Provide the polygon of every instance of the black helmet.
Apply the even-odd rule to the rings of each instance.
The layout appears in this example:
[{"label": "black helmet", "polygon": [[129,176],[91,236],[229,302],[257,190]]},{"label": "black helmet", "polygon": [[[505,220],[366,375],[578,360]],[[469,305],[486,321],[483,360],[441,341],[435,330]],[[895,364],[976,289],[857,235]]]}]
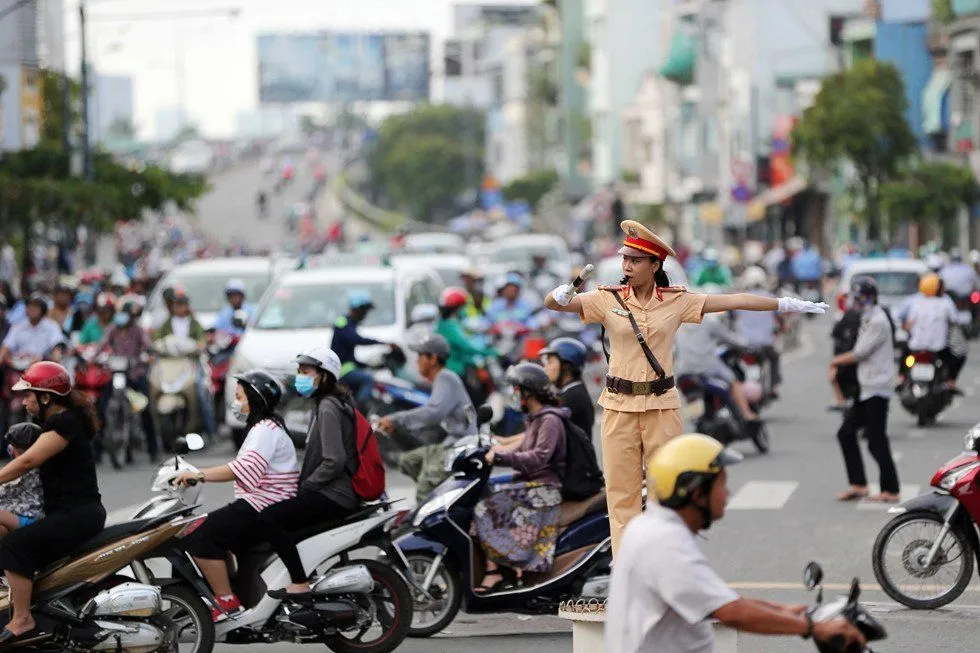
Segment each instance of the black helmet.
[{"label": "black helmet", "polygon": [[522,362],[507,369],[505,378],[507,382],[520,389],[525,390],[537,395],[546,396],[553,393],[553,388],[550,380],[544,368],[537,364],[530,362]]},{"label": "black helmet", "polygon": [[878,287],[877,283],[872,277],[864,276],[860,276],[853,279],[850,286],[850,293],[853,297],[865,300],[870,300],[876,304],[878,297]]},{"label": "black helmet", "polygon": [[243,374],[233,375],[235,379],[257,396],[264,402],[263,408],[268,411],[272,411],[277,406],[281,399],[283,394],[282,386],[279,383],[271,374],[262,370],[253,370]]},{"label": "black helmet", "polygon": [[570,337],[560,337],[549,343],[545,349],[541,350],[541,356],[552,355],[557,356],[559,360],[568,364],[575,370],[580,370],[585,364],[588,352],[586,346],[580,341]]},{"label": "black helmet", "polygon": [[42,318],[46,315],[49,309],[49,299],[42,293],[36,292],[31,294],[25,305],[35,304],[41,308]]},{"label": "black helmet", "polygon": [[167,303],[172,303],[176,295],[176,290],[172,287],[166,287],[162,292],[162,299]]},{"label": "black helmet", "polygon": [[39,425],[28,422],[25,422],[12,425],[5,435],[5,440],[8,444],[20,449],[25,450],[31,447],[35,443],[42,433],[42,429]]}]

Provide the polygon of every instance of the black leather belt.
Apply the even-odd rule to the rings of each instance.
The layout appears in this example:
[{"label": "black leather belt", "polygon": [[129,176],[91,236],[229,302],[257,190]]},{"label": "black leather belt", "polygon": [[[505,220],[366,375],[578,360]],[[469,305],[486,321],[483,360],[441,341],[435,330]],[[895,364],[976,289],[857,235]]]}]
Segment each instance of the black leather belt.
[{"label": "black leather belt", "polygon": [[646,395],[653,394],[659,396],[664,394],[676,386],[672,376],[651,381],[637,382],[606,375],[606,386],[612,393],[631,395]]}]

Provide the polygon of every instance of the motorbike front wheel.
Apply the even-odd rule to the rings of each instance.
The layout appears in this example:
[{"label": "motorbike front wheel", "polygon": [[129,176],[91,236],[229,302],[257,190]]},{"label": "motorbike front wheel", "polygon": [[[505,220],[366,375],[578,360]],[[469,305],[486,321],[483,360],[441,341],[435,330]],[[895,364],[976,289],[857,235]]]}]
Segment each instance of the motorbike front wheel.
[{"label": "motorbike front wheel", "polygon": [[162,588],[161,595],[165,607],[164,616],[173,621],[177,634],[177,652],[182,653],[211,653],[215,644],[215,627],[210,610],[201,598],[191,589],[182,585],[170,585]]},{"label": "motorbike front wheel", "polygon": [[406,556],[409,568],[417,584],[421,585],[430,573],[434,575],[428,590],[431,599],[424,596],[416,590],[412,590],[414,601],[414,613],[411,627],[409,631],[409,637],[418,638],[428,637],[440,632],[454,620],[460,609],[463,594],[461,581],[458,575],[442,561],[437,569],[433,571],[436,556],[426,553],[414,553]]},{"label": "motorbike front wheel", "polygon": [[887,595],[901,604],[914,609],[935,609],[951,603],[965,591],[972,577],[974,565],[974,551],[968,539],[954,522],[942,542],[931,565],[925,566],[926,558],[944,524],[943,517],[931,512],[917,511],[900,515],[886,524],[875,541],[872,560],[875,577]]},{"label": "motorbike front wheel", "polygon": [[386,564],[371,560],[362,560],[357,562],[368,568],[375,582],[375,586],[369,598],[373,605],[375,620],[363,627],[355,627],[328,638],[325,642],[328,648],[336,653],[388,653],[398,647],[405,639],[411,626],[414,613],[412,595],[407,583],[399,573]]}]

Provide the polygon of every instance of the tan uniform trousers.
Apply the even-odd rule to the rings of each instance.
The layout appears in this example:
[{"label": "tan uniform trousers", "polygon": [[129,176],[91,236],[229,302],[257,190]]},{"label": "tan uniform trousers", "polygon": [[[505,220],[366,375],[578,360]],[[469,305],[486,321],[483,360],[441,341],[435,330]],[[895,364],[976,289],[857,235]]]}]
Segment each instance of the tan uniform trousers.
[{"label": "tan uniform trousers", "polygon": [[625,525],[642,510],[642,492],[645,464],[659,447],[671,439],[684,433],[684,427],[678,409],[649,410],[645,412],[623,412],[605,409],[601,421],[601,444],[613,553],[615,557]]}]

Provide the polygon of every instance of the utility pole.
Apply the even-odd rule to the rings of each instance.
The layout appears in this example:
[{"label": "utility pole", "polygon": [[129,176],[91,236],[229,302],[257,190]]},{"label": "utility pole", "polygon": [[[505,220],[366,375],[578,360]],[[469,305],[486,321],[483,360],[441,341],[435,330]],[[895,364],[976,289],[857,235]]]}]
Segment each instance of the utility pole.
[{"label": "utility pole", "polygon": [[80,0],[79,7],[81,54],[81,98],[82,132],[83,166],[84,178],[88,180],[94,180],[94,174],[90,136],[89,111],[89,73],[87,55],[87,40],[85,0]]}]

